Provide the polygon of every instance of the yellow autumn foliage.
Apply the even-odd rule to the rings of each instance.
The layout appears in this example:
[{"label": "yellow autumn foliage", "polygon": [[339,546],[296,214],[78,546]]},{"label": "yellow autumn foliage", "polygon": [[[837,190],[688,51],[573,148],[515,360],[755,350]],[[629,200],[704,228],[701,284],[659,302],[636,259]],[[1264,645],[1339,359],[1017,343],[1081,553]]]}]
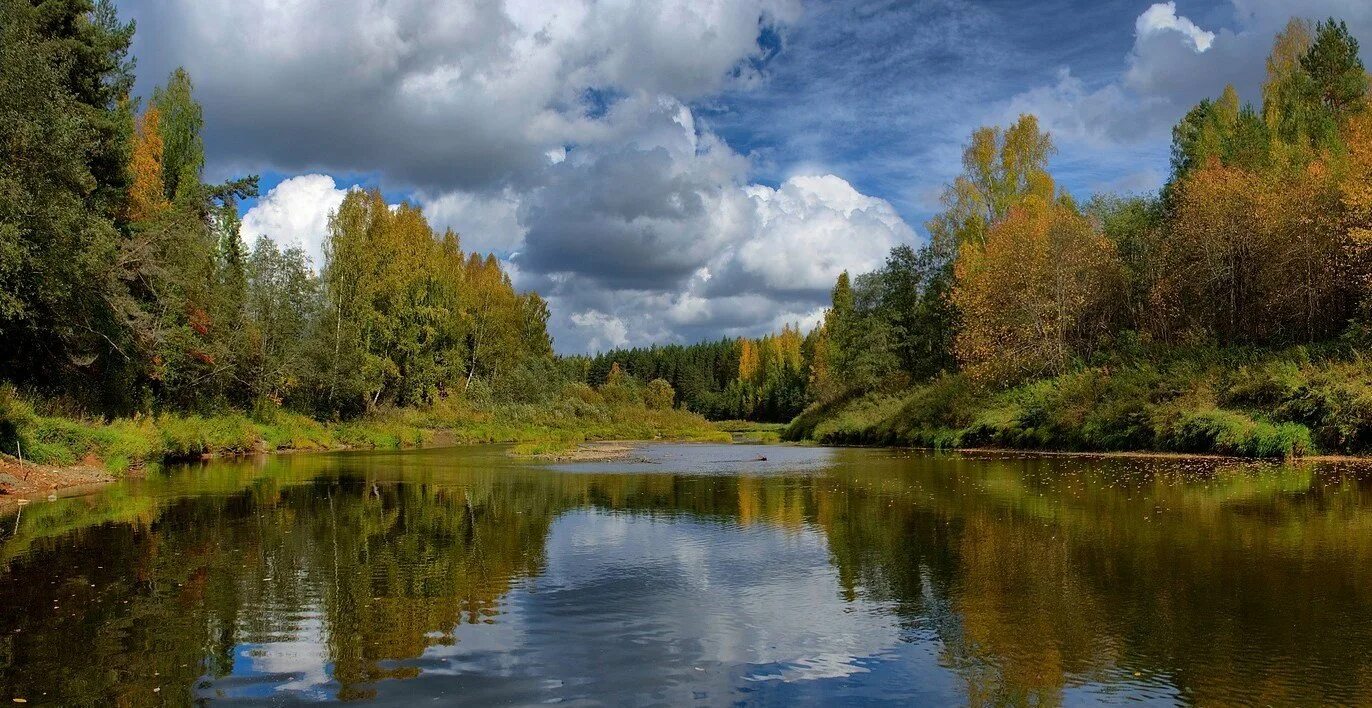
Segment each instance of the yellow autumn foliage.
[{"label": "yellow autumn foliage", "polygon": [[1006,383],[1030,376],[1062,372],[1075,354],[1102,332],[1109,299],[1117,286],[1120,266],[1113,244],[1092,229],[1089,221],[1067,200],[1048,201],[1031,195],[1009,210],[1006,218],[989,228],[984,247],[967,246],[961,249],[955,268],[958,283],[952,297],[963,314],[963,327],[956,339],[955,350],[967,373],[977,380]]},{"label": "yellow autumn foliage", "polygon": [[130,170],[132,179],[129,193],[128,218],[132,221],[141,221],[153,218],[168,208],[170,204],[165,195],[163,180],[163,168],[164,146],[159,127],[160,114],[156,106],[148,108],[137,125],[132,147]]}]

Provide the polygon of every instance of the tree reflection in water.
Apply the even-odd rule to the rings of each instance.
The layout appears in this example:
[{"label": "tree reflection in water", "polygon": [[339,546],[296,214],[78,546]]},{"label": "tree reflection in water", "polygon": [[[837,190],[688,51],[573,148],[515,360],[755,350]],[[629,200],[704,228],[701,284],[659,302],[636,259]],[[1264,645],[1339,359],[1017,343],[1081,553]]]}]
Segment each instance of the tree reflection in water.
[{"label": "tree reflection in water", "polygon": [[510,700],[567,697],[753,698],[938,697],[976,704],[1059,703],[1074,697],[1208,703],[1356,703],[1372,690],[1372,477],[1353,467],[1177,461],[947,456],[867,450],[794,450],[769,468],[734,470],[711,465],[730,448],[675,445],[669,463],[608,471],[521,465],[483,448],[376,454],[301,455],[216,463],[110,487],[95,495],[36,505],[0,521],[0,695],[71,704],[177,702],[214,697],[356,699],[423,693]]}]

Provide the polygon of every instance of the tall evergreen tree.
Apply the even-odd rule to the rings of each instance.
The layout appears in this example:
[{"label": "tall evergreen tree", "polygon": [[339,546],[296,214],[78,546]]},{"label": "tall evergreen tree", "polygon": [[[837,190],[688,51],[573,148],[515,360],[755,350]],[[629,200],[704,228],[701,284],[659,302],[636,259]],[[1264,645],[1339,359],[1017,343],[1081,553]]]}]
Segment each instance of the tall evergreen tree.
[{"label": "tall evergreen tree", "polygon": [[125,96],[132,82],[131,63],[126,57],[134,26],[116,22],[112,5],[81,0],[51,1],[36,5],[28,0],[0,0],[0,136],[0,258],[0,370],[0,376],[105,400],[102,393],[80,385],[85,382],[108,382],[105,392],[117,393],[131,353],[121,322],[121,284],[111,264],[117,264],[120,238],[115,222],[123,210],[128,186],[128,156],[132,122]]},{"label": "tall evergreen tree", "polygon": [[1368,88],[1368,75],[1360,58],[1358,40],[1351,35],[1345,22],[1332,18],[1316,26],[1315,38],[1305,55],[1301,57],[1300,65],[1310,77],[1318,100],[1331,115],[1336,123],[1340,122],[1347,114],[1362,107]]}]

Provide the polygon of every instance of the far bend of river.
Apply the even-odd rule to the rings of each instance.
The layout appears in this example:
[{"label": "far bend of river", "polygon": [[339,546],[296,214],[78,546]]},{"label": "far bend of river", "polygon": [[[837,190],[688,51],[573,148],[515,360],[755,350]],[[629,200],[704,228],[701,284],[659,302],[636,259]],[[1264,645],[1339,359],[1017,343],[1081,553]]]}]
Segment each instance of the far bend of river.
[{"label": "far bend of river", "polygon": [[31,705],[181,705],[198,702],[290,703],[353,699],[381,704],[831,704],[1372,704],[1372,472],[1351,465],[931,454],[908,451],[711,445],[652,445],[633,462],[554,465],[518,461],[497,447],[286,455],[183,467],[0,516],[0,704],[22,697]]}]

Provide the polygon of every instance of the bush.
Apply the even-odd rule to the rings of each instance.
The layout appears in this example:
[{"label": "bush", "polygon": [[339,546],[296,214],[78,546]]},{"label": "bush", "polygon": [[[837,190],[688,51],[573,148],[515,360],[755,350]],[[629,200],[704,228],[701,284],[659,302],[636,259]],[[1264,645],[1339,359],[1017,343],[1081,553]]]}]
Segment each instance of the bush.
[{"label": "bush", "polygon": [[1372,374],[1365,363],[1359,361],[1326,366],[1307,372],[1302,386],[1291,392],[1279,402],[1276,413],[1280,418],[1304,424],[1312,430],[1319,445],[1326,449],[1350,452],[1364,452],[1372,448]]},{"label": "bush", "polygon": [[985,446],[1064,450],[1166,450],[1264,457],[1297,457],[1320,449],[1345,452],[1372,450],[1372,367],[1354,354],[1297,347],[1280,351],[1202,348],[1157,350],[1151,358],[1101,359],[1091,367],[993,392],[981,391],[960,375],[944,375],[895,397],[876,394],[809,407],[790,424],[784,437],[834,443],[892,444],[937,447]]},{"label": "bush", "polygon": [[669,382],[664,379],[659,378],[650,381],[644,392],[644,405],[651,410],[663,410],[672,408],[675,401],[675,391]]},{"label": "bush", "polygon": [[1178,423],[1167,443],[1175,449],[1186,452],[1214,452],[1222,454],[1252,457],[1274,457],[1287,458],[1308,454],[1312,448],[1310,431],[1305,426],[1293,423],[1274,424],[1255,420],[1241,413],[1216,409],[1188,413]]},{"label": "bush", "polygon": [[513,403],[545,403],[555,400],[570,380],[566,372],[557,361],[541,357],[528,357],[499,375],[491,385],[491,400]]},{"label": "bush", "polygon": [[1295,396],[1306,384],[1305,374],[1300,366],[1290,361],[1272,361],[1254,365],[1241,366],[1230,379],[1225,398],[1228,405],[1241,406],[1258,406],[1275,407]]}]

